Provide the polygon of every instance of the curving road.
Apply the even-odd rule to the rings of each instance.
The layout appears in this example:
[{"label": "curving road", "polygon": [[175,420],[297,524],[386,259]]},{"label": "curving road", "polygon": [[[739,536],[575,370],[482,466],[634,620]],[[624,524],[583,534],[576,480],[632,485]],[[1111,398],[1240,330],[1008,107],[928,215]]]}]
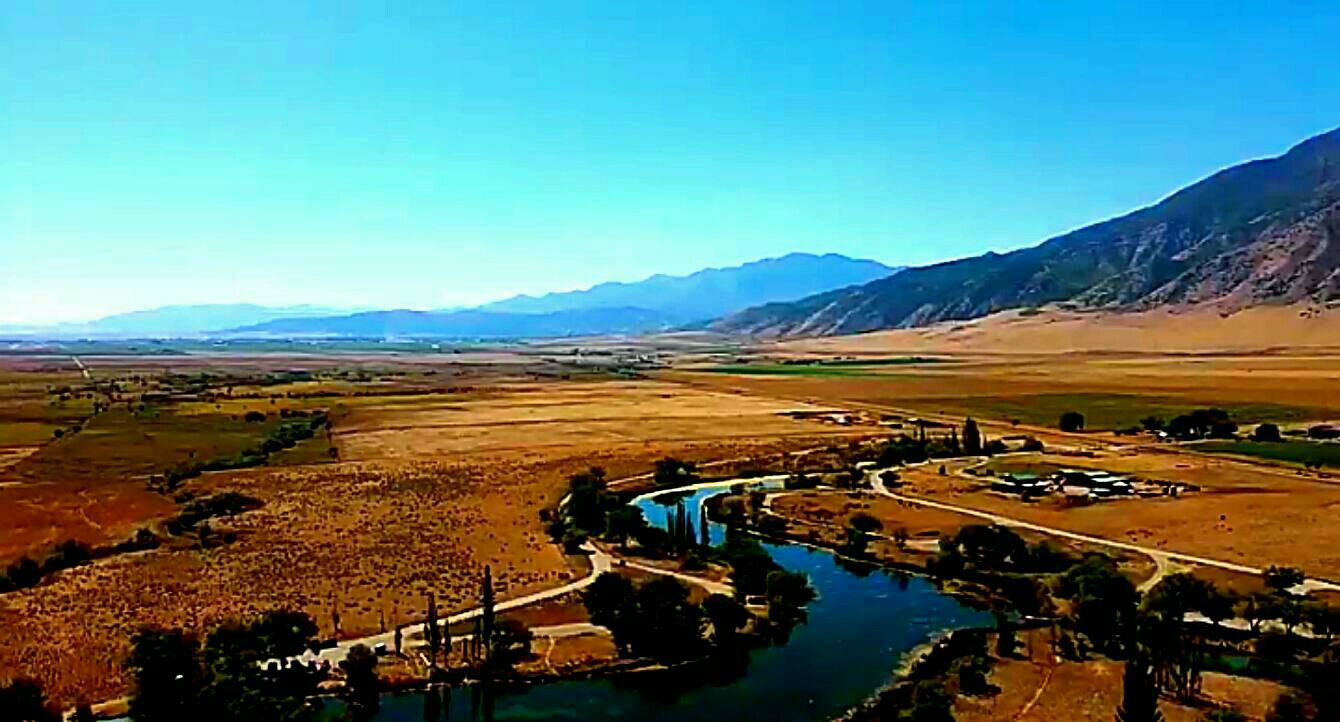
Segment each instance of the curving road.
[{"label": "curving road", "polygon": [[[877,470],[873,470],[869,475],[874,492],[903,502],[975,517],[996,524],[1040,533],[1086,543],[1104,546],[1144,554],[1152,558],[1161,570],[1166,570],[1175,563],[1195,564],[1258,576],[1264,573],[1264,569],[1204,557],[1142,546],[1126,542],[1059,529],[952,504],[894,493],[886,487]],[[1309,578],[1304,581],[1301,591],[1340,591],[1340,584],[1325,580]]]}]

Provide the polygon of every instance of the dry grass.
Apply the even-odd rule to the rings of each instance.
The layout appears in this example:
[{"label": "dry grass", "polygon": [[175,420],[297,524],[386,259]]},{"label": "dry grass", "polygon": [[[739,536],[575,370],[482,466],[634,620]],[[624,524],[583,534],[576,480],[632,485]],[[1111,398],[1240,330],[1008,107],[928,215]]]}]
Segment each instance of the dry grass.
[{"label": "dry grass", "polygon": [[[1107,660],[1073,661],[1058,660],[1052,653],[1050,630],[1033,630],[1022,637],[1023,649],[1019,658],[998,660],[989,681],[1002,689],[998,695],[980,698],[960,697],[955,706],[955,716],[961,722],[1053,722],[1059,720],[1070,722],[1111,722],[1122,696],[1122,663]],[[1285,687],[1269,681],[1205,673],[1201,700],[1192,706],[1165,698],[1160,705],[1167,722],[1199,722],[1207,710],[1219,705],[1234,707],[1255,721],[1262,718]]]}]

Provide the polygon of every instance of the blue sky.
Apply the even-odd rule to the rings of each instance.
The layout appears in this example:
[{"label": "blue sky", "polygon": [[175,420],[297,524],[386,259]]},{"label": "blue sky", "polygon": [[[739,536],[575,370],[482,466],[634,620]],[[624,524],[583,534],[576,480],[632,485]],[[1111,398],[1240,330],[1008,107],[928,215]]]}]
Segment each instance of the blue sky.
[{"label": "blue sky", "polygon": [[0,322],[46,322],[172,303],[249,302],[428,308],[732,264],[793,251],[837,252],[899,264],[918,264],[1020,246],[1151,202],[1225,165],[1282,152],[1298,140],[1340,125],[1340,11],[1331,3],[936,2],[484,3],[80,2],[10,0],[0,16]]}]

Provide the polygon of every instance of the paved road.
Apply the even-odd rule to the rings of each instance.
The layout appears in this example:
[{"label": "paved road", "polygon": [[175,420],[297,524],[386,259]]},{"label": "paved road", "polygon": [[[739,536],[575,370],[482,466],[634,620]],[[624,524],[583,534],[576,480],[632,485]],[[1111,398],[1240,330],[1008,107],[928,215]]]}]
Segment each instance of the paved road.
[{"label": "paved road", "polygon": [[71,359],[79,369],[84,379],[91,380],[91,375],[89,370],[79,357],[71,355]]},{"label": "paved road", "polygon": [[[607,552],[588,542],[584,549],[591,554],[592,570],[587,576],[564,585],[500,602],[495,605],[495,611],[499,613],[549,600],[590,586],[602,573],[610,571],[616,565],[640,570],[649,573],[672,577],[705,588],[711,593],[731,595],[735,592],[729,584],[660,568],[639,562],[614,557]],[[360,644],[370,647],[384,643],[389,649],[394,647],[394,631],[337,642],[335,646],[321,651],[317,658],[336,664],[345,659],[350,649]],[[573,623],[531,628],[534,635],[544,637],[558,637],[608,633],[604,627],[588,623]],[[482,606],[446,617],[443,622],[448,625],[472,620],[482,614]],[[406,637],[419,630],[410,624],[402,628]]]},{"label": "paved road", "polygon": [[[592,566],[591,573],[583,578],[564,585],[500,602],[495,605],[495,612],[502,612],[558,597],[590,586],[600,574],[609,571],[612,567],[612,556],[588,543],[586,550],[591,554]],[[354,646],[361,644],[372,647],[378,644],[386,644],[389,648],[394,646],[394,631],[359,638],[340,641],[333,647],[322,650],[318,657],[336,664],[343,660]],[[483,614],[481,606],[446,617],[443,621],[448,625],[471,620]]]},{"label": "paved road", "polygon": [[[879,477],[878,470],[870,474],[872,486],[876,493],[904,502],[971,516],[1004,526],[1032,531],[1091,544],[1105,546],[1148,555],[1163,569],[1172,562],[1203,565],[1246,574],[1263,575],[1264,569],[1204,557],[1142,546],[1130,543],[1054,528],[957,505],[894,493],[887,488]],[[1330,581],[1317,579],[1307,579],[1302,586],[1302,591],[1340,591],[1340,585]]]}]

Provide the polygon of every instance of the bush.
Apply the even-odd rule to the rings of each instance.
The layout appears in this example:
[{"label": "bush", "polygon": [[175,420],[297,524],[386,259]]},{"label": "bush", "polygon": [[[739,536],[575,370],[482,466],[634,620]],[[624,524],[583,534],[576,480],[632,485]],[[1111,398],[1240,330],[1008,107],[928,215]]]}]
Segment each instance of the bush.
[{"label": "bush", "polygon": [[1253,433],[1253,438],[1255,441],[1268,442],[1278,442],[1282,440],[1280,431],[1277,425],[1270,423],[1264,423],[1257,426]]},{"label": "bush", "polygon": [[1058,428],[1063,431],[1068,432],[1076,432],[1083,431],[1085,427],[1085,420],[1083,415],[1076,411],[1070,411],[1062,414],[1058,422]]}]

